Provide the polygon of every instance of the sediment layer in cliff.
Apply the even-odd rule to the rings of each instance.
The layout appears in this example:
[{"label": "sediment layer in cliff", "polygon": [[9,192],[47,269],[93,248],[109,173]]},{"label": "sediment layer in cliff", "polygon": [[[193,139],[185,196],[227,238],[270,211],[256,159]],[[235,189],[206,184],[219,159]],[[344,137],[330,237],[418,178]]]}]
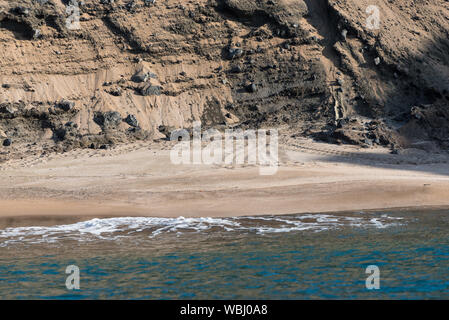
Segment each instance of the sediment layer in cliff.
[{"label": "sediment layer in cliff", "polygon": [[[449,3],[443,0],[415,1],[397,1],[377,0],[374,4],[379,11],[379,28],[367,27],[372,11],[366,12],[372,1],[337,0],[272,0],[262,1],[228,0],[156,1],[134,0],[99,1],[24,0],[20,1],[0,1],[0,139],[10,141],[0,148],[2,158],[19,155],[34,145],[35,152],[62,151],[80,147],[96,148],[142,139],[163,139],[172,128],[190,128],[197,119],[206,127],[279,128],[284,135],[308,136],[334,143],[348,143],[369,146],[377,144],[398,148],[423,148],[427,150],[446,150],[449,146],[449,19]],[[73,6],[80,12],[79,28],[68,28],[67,21],[74,13]]]}]

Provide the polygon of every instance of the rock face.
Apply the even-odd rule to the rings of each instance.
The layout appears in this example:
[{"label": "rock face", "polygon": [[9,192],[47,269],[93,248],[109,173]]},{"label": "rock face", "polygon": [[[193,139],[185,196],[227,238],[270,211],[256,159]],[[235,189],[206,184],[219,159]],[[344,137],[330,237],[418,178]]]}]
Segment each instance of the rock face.
[{"label": "rock face", "polygon": [[[346,0],[276,0],[270,1],[228,0],[194,0],[184,3],[174,0],[158,1],[130,0],[84,0],[79,7],[80,17],[68,17],[66,11],[69,1],[51,0],[0,0],[0,83],[0,126],[16,144],[36,142],[58,149],[107,145],[158,135],[160,127],[189,128],[195,119],[209,126],[233,125],[245,128],[282,127],[286,134],[310,136],[332,142],[352,143],[367,146],[379,144],[409,147],[428,140],[439,148],[449,148],[449,117],[447,113],[449,100],[449,2],[441,0],[429,0],[425,2],[377,0],[374,9],[379,11],[379,24],[375,20],[366,1]],[[124,119],[127,124],[142,130],[129,130],[120,115],[134,115],[135,119]],[[79,28],[67,27],[72,18],[79,22]],[[49,129],[54,134],[52,140],[42,138]],[[66,122],[72,122],[78,126],[65,127]]]}]

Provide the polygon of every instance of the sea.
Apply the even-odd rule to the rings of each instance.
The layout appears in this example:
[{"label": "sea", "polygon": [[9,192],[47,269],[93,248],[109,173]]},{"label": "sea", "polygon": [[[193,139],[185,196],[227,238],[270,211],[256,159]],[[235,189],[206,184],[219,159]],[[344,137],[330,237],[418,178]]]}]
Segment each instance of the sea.
[{"label": "sea", "polygon": [[0,230],[0,299],[252,299],[449,299],[449,210],[399,210],[392,210],[220,218],[189,218],[123,217],[105,218],[48,226],[9,227]]}]

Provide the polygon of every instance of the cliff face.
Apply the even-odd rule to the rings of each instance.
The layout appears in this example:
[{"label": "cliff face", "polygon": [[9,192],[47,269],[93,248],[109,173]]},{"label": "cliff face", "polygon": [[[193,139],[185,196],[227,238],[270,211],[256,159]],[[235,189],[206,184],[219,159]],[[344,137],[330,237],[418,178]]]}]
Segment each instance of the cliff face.
[{"label": "cliff face", "polygon": [[[87,0],[83,1],[41,0],[0,1],[0,136],[13,144],[1,148],[1,157],[10,157],[35,144],[37,150],[60,151],[78,147],[95,147],[140,139],[162,137],[173,128],[190,127],[195,120],[201,120],[204,126],[277,127],[290,136],[305,135],[332,142],[344,142],[369,146],[374,144],[432,149],[449,147],[449,2],[442,0],[415,1],[315,0],[194,0],[183,2],[172,0]],[[67,17],[73,16],[73,6],[80,11],[79,28],[67,26]],[[373,4],[379,9],[380,27],[372,29],[372,11],[366,9]]]}]

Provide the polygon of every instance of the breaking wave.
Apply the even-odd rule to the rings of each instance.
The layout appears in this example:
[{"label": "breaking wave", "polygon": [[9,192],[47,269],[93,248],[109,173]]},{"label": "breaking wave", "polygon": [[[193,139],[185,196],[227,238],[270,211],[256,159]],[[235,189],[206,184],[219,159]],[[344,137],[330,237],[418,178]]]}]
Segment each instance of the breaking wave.
[{"label": "breaking wave", "polygon": [[389,216],[385,214],[375,216],[364,213],[350,216],[326,214],[314,214],[279,216],[236,217],[226,218],[186,218],[128,217],[95,219],[66,225],[6,228],[0,231],[0,246],[4,247],[13,243],[50,243],[62,240],[90,241],[99,240],[117,240],[121,238],[136,236],[143,236],[154,239],[162,234],[173,233],[179,235],[187,233],[220,232],[232,232],[262,234],[284,233],[298,231],[312,231],[316,232],[345,227],[360,227],[385,228],[399,225],[402,218]]}]

